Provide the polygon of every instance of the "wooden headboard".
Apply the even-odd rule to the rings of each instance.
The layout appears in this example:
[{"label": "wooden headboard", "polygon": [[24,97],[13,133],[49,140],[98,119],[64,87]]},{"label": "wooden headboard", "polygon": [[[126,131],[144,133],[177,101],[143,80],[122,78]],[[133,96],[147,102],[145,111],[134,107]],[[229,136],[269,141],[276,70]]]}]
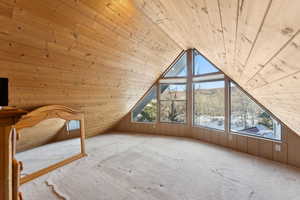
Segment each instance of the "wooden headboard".
[{"label": "wooden headboard", "polygon": [[[22,199],[21,194],[19,190],[20,185],[38,177],[83,157],[86,156],[84,140],[85,138],[84,115],[83,113],[74,110],[65,106],[57,105],[51,105],[39,108],[27,114],[22,116],[18,122],[12,127],[12,131],[15,136],[12,143],[13,149],[12,155],[13,163],[13,199],[18,200]],[[35,147],[41,145],[50,138],[63,140],[66,138],[59,137],[56,135],[46,135],[49,133],[49,129],[54,130],[58,130],[63,128],[62,124],[71,120],[76,120],[80,121],[79,137],[81,140],[81,153],[74,156],[70,157],[65,160],[61,161],[46,168],[40,170],[21,178],[20,174],[22,169],[22,162],[16,160],[15,156],[16,154],[18,141],[22,140],[22,137],[25,142],[21,144],[21,151],[30,147]],[[31,129],[34,128],[35,135],[26,133],[26,129]],[[47,126],[52,126],[48,129]]]},{"label": "wooden headboard", "polygon": [[[70,120],[80,120],[84,118],[83,114],[79,112],[65,106],[57,105],[52,105],[50,106],[45,106],[37,109],[21,117],[21,118],[15,125],[17,133],[17,139],[18,139],[17,143],[16,152],[24,151],[31,148],[40,146],[52,142],[50,141],[60,137],[56,134],[63,131],[65,121]],[[35,126],[36,131],[26,131]],[[22,130],[22,133],[19,131]]]},{"label": "wooden headboard", "polygon": [[16,123],[15,127],[17,131],[24,128],[31,127],[35,125],[44,120],[54,118],[59,118],[67,120],[76,120],[74,119],[81,120],[83,116],[82,112],[76,111],[74,110],[65,106],[57,105],[51,105],[49,106],[45,106],[37,109],[21,117],[21,119]]}]

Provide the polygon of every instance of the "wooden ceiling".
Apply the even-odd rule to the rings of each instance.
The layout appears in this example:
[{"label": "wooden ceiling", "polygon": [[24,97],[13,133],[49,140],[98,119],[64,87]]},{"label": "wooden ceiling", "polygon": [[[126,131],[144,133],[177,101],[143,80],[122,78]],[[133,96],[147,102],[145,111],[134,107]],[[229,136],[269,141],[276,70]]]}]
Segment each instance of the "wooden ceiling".
[{"label": "wooden ceiling", "polygon": [[10,104],[16,106],[28,109],[51,104],[62,104],[84,111],[86,115],[87,134],[90,136],[103,132],[112,126],[125,115],[163,71],[176,57],[182,51],[181,47],[172,40],[156,25],[129,1],[95,0],[82,0],[78,1],[62,0],[0,0],[0,77],[10,77]]},{"label": "wooden ceiling", "polygon": [[300,133],[300,21],[299,13],[300,9],[300,0],[179,0],[134,0],[135,4],[156,24],[184,49],[195,47],[219,67],[230,77],[238,83],[249,93],[273,113],[286,124],[296,132]]},{"label": "wooden ceiling", "polygon": [[31,108],[47,104],[64,104],[86,112],[88,135],[93,135],[105,131],[123,117],[183,49],[196,48],[257,99],[261,103],[295,131],[300,133],[300,67],[296,61],[300,61],[300,38],[299,34],[300,22],[298,14],[300,7],[300,0],[71,0],[0,0],[0,76],[9,77],[11,81],[10,104],[18,107]]}]

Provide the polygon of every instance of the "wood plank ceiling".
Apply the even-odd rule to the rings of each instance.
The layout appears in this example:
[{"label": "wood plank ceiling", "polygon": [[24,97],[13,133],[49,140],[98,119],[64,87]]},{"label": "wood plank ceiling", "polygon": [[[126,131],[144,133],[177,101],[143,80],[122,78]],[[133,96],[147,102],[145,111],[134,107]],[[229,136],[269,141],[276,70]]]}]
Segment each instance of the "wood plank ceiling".
[{"label": "wood plank ceiling", "polygon": [[298,63],[300,59],[300,21],[298,15],[300,8],[300,0],[72,0],[0,0],[0,75],[11,79],[10,105],[26,108],[32,108],[47,104],[64,104],[86,112],[88,135],[94,135],[108,129],[124,116],[179,53],[184,49],[195,47],[250,93],[261,103],[295,131],[300,133],[300,67]]},{"label": "wood plank ceiling", "polygon": [[248,92],[286,124],[300,135],[300,19],[299,15],[300,7],[300,0],[179,0],[134,0],[135,4],[155,23],[163,30],[184,49],[195,47],[200,51],[220,68],[230,77],[242,86]]},{"label": "wood plank ceiling", "polygon": [[86,115],[87,133],[90,136],[100,133],[111,127],[126,114],[157,78],[182,50],[174,41],[129,1],[125,0],[82,0],[78,1],[62,0],[0,0],[0,77],[10,77],[10,104],[27,109],[31,109],[39,106],[51,104],[63,104],[84,111]]}]

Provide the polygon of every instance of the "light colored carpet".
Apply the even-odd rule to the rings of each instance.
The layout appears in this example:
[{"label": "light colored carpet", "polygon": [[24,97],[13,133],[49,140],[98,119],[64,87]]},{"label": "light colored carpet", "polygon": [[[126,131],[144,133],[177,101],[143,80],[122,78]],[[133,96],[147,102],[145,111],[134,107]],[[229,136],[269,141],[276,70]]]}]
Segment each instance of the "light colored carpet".
[{"label": "light colored carpet", "polygon": [[300,200],[300,170],[295,168],[209,144],[194,140],[172,137],[167,137],[143,135],[125,135],[115,134],[98,136],[87,140],[86,144],[89,157],[80,160],[22,186],[22,191],[26,200],[54,200],[58,199],[77,200]]}]

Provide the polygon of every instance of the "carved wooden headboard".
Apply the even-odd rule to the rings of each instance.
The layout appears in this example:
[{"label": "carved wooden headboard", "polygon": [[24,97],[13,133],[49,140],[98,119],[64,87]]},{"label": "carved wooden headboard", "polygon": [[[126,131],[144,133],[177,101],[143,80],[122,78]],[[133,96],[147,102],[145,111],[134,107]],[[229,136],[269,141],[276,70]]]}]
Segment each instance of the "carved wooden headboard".
[{"label": "carved wooden headboard", "polygon": [[[21,195],[19,192],[19,187],[20,185],[38,177],[56,169],[82,157],[86,156],[85,149],[85,142],[84,144],[85,137],[84,114],[62,105],[51,105],[39,108],[21,117],[19,121],[12,127],[16,135],[13,141],[13,167],[14,175],[13,180],[14,184],[13,188],[14,192],[14,200],[18,200],[22,199]],[[37,171],[33,173],[21,178],[22,162],[18,161],[15,156],[18,142],[21,138],[25,137],[26,144],[21,145],[23,149],[26,149],[29,144],[34,147],[42,144],[40,140],[44,138],[42,134],[47,132],[47,122],[51,127],[48,128],[51,129],[56,128],[61,130],[62,126],[59,120],[64,121],[76,120],[80,121],[80,133],[79,137],[81,142],[81,153],[54,164],[46,168]],[[34,127],[40,127],[40,131],[35,131],[38,135],[34,137],[30,137],[26,138],[25,134],[27,129],[31,129]],[[35,142],[29,141],[34,139],[39,141]],[[54,123],[50,121],[55,119]],[[43,126],[40,125],[46,121]],[[43,135],[47,137],[47,134]]]},{"label": "carved wooden headboard", "polygon": [[37,109],[21,117],[21,119],[16,123],[15,127],[17,131],[24,128],[31,127],[35,125],[44,120],[52,118],[59,118],[67,120],[76,120],[74,119],[80,120],[83,118],[83,114],[79,112],[65,106],[57,105],[51,105],[49,106],[45,106]]}]

